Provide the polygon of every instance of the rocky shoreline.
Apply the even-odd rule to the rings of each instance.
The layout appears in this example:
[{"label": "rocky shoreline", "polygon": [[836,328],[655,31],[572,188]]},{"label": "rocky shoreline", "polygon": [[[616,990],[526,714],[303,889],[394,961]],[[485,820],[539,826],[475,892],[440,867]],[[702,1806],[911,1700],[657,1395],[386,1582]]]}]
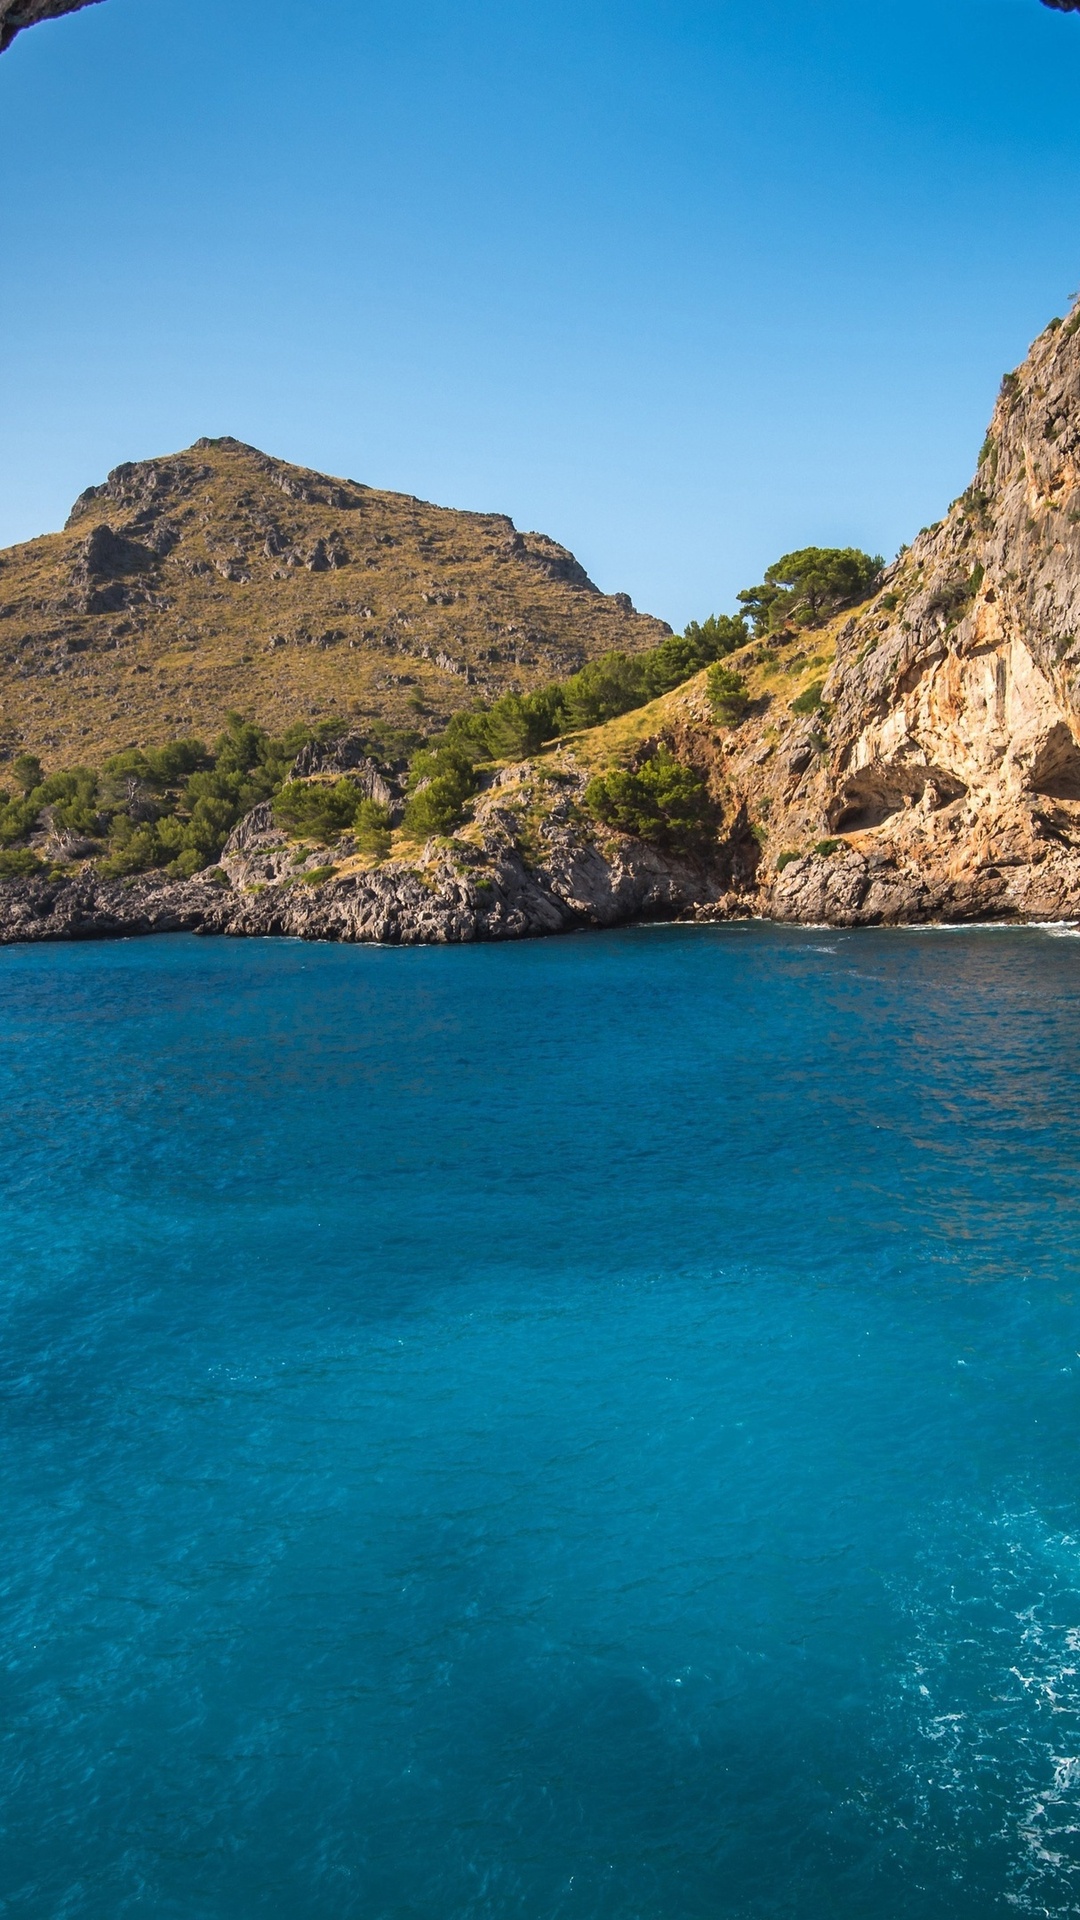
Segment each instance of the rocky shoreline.
[{"label": "rocky shoreline", "polygon": [[516,849],[508,846],[475,870],[462,869],[463,848],[433,850],[421,866],[392,862],[313,885],[299,878],[236,886],[221,867],[188,881],[172,881],[158,874],[106,881],[88,870],[79,875],[9,881],[0,886],[0,944],[98,939],[181,932],[242,937],[272,936],[387,945],[453,944],[538,937],[588,928],[614,927],[637,920],[731,916],[733,905],[702,871],[665,860],[643,845],[606,857],[596,848],[583,848],[560,868],[531,872]]},{"label": "rocky shoreline", "polygon": [[1066,921],[1080,917],[1080,855],[1052,857],[1037,868],[1027,866],[941,876],[845,848],[833,856],[806,855],[760,888],[725,888],[723,873],[670,859],[640,843],[624,840],[611,847],[577,844],[558,859],[531,870],[515,846],[493,850],[472,870],[461,866],[465,846],[432,846],[418,866],[389,862],[312,885],[288,878],[237,885],[223,865],[184,882],[154,874],[109,881],[92,872],[8,881],[0,886],[0,945],[125,938],[180,932],[233,937],[265,937],[407,946],[513,940],[652,922],[711,924],[750,919],[842,928],[918,925]]}]

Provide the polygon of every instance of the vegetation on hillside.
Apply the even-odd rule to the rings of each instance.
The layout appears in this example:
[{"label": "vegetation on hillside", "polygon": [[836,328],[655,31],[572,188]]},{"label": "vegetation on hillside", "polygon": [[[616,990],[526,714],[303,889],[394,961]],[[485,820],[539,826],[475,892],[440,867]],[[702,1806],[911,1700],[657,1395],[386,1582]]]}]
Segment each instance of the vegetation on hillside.
[{"label": "vegetation on hillside", "polygon": [[440,742],[414,756],[410,776],[412,792],[405,814],[405,827],[419,835],[453,831],[478,785],[477,767],[486,761],[526,758],[561,736],[600,725],[660,697],[748,642],[748,629],[743,618],[723,615],[690,623],[682,635],[673,635],[655,648],[634,657],[614,651],[600,657],[563,682],[553,682],[528,695],[510,694],[495,702],[453,717]]},{"label": "vegetation on hillside", "polygon": [[600,822],[627,834],[677,853],[688,854],[704,850],[715,830],[716,816],[705,781],[695,770],[680,763],[667,747],[662,747],[637,770],[615,769],[590,781],[585,793],[586,805]]},{"label": "vegetation on hillside", "polygon": [[312,729],[299,726],[276,738],[234,713],[212,747],[194,739],[179,740],[158,748],[132,749],[108,758],[100,770],[76,767],[45,774],[36,756],[19,755],[10,767],[11,787],[0,786],[0,875],[40,870],[41,860],[28,843],[32,835],[45,835],[45,845],[76,855],[100,855],[100,870],[110,878],[160,868],[175,877],[188,877],[216,860],[232,827],[251,807],[279,791],[300,748],[312,738]]},{"label": "vegetation on hillside", "polygon": [[[276,821],[291,835],[329,846],[348,833],[358,851],[383,859],[391,847],[391,814],[346,773],[335,779],[292,777],[297,754],[310,740],[327,740],[348,729],[345,720],[293,726],[277,736],[235,712],[211,746],[194,737],[111,755],[99,769],[77,766],[47,773],[34,755],[18,755],[0,786],[0,879],[43,871],[48,860],[96,858],[102,873],[113,878],[159,868],[174,877],[189,877],[217,860],[233,826],[259,801],[270,801]],[[609,650],[569,677],[524,694],[513,692],[454,715],[441,734],[427,739],[374,723],[366,743],[373,759],[407,777],[403,829],[412,841],[451,833],[461,824],[491,762],[526,759],[559,738],[601,725],[651,702],[708,668],[704,692],[716,725],[738,726],[750,702],[747,680],[725,660],[748,643],[747,614],[714,616],[638,655]],[[597,821],[669,849],[691,854],[706,843],[715,821],[705,782],[663,747],[639,767],[602,773],[589,783],[585,802]],[[805,549],[768,568],[764,585],[738,595],[759,633],[813,626],[867,591],[882,563],[856,550]],[[792,704],[798,714],[820,707],[820,681]]]},{"label": "vegetation on hillside", "polygon": [[65,529],[0,552],[0,749],[28,745],[51,765],[100,764],[122,748],[175,734],[214,739],[226,712],[238,708],[275,736],[303,717],[310,724],[341,714],[373,732],[384,725],[431,734],[483,690],[487,698],[561,677],[613,648],[633,655],[664,638],[665,624],[635,610],[624,596],[596,592],[571,553],[540,533],[519,534],[505,515],[458,512],[291,465],[227,439],[199,442],[181,454],[122,467],[79,499]]},{"label": "vegetation on hillside", "polygon": [[682,635],[672,635],[654,649],[633,656],[613,651],[600,656],[565,681],[551,683],[528,695],[508,694],[491,705],[453,716],[444,736],[446,743],[471,754],[474,759],[508,759],[527,756],[560,735],[594,727],[667,693],[719,659],[745,645],[749,636],[744,618],[715,615],[702,624],[692,622]]},{"label": "vegetation on hillside", "polygon": [[718,663],[709,672],[706,682],[706,691],[711,711],[718,724],[725,726],[735,725],[743,718],[749,703],[749,691],[744,676]]},{"label": "vegetation on hillside", "polygon": [[346,776],[331,783],[299,779],[286,781],[273,798],[272,806],[275,820],[289,832],[326,844],[349,832],[358,851],[383,857],[390,849],[390,814],[387,807],[361,794],[356,782]]}]

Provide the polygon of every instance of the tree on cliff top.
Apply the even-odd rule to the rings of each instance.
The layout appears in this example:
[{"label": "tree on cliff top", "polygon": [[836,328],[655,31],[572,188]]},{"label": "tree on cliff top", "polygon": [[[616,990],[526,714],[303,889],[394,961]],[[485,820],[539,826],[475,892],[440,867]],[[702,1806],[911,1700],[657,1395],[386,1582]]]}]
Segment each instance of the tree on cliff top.
[{"label": "tree on cliff top", "polygon": [[866,598],[884,564],[882,556],[871,556],[857,549],[827,549],[811,547],[787,554],[767,569],[763,584],[740,592],[737,597],[754,623],[757,638],[788,625],[820,626],[837,612]]}]

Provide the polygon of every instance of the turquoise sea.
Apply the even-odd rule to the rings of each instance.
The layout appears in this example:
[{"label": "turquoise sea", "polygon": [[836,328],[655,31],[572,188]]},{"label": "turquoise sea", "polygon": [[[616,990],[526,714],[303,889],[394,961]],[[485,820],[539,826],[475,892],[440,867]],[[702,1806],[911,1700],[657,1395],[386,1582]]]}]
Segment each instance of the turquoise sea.
[{"label": "turquoise sea", "polygon": [[830,933],[757,927],[633,931],[506,947],[406,952],[182,939],[0,952],[0,1916],[31,1920],[945,1920],[1080,1915],[1080,940],[1047,930]]}]

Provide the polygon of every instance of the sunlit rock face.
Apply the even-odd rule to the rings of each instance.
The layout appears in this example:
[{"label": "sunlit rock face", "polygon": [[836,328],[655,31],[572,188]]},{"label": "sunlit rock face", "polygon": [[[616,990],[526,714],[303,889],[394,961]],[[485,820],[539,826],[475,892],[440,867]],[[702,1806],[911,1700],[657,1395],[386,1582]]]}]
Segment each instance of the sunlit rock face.
[{"label": "sunlit rock face", "polygon": [[766,859],[759,877],[771,910],[784,917],[852,920],[917,919],[931,915],[1080,915],[1080,312],[1078,308],[1066,322],[1052,321],[1020,368],[1005,378],[972,484],[937,525],[924,531],[884,575],[874,600],[842,625],[807,752],[787,753],[784,736],[793,723],[772,706],[730,741],[729,777],[743,790],[751,815],[767,819],[770,848],[790,856],[768,883]]}]

